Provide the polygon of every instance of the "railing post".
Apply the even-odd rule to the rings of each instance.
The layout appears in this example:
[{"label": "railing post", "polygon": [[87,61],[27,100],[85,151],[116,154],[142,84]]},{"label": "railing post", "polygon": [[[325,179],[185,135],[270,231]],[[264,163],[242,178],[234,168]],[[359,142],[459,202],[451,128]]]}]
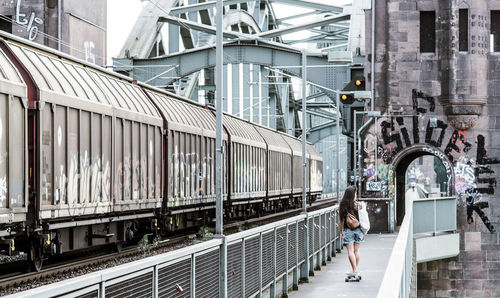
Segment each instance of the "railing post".
[{"label": "railing post", "polygon": [[304,248],[305,258],[304,262],[301,267],[300,279],[304,282],[308,282],[309,280],[309,264],[310,260],[309,251],[309,218],[307,214],[305,214],[305,222],[303,232],[305,237],[304,244]]},{"label": "railing post", "polygon": [[246,267],[245,266],[245,258],[246,260],[245,251],[245,238],[243,238],[242,241],[241,253],[242,257],[241,274],[242,291],[241,296],[244,297],[245,297],[245,292],[246,288],[245,281],[246,276],[245,271]]},{"label": "railing post", "polygon": [[262,242],[263,238],[262,236],[262,232],[260,232],[259,235],[259,258],[258,262],[259,280],[259,292],[257,296],[258,298],[262,297],[262,277],[263,271],[262,266],[263,261],[262,254],[263,254],[262,247],[263,247]]},{"label": "railing post", "polygon": [[191,278],[190,282],[191,288],[191,298],[195,298],[196,297],[195,288],[195,270],[196,272],[195,263],[195,253],[194,253],[192,254],[191,255]]},{"label": "railing post", "polygon": [[[274,231],[274,235],[273,254],[273,269],[274,267],[273,274],[273,281],[270,290],[270,297],[273,298],[275,297],[276,278],[277,258],[277,229],[275,226]],[[286,255],[285,258],[287,257]]]},{"label": "railing post", "polygon": [[295,232],[296,230],[295,237],[294,245],[295,253],[295,266],[293,272],[293,290],[298,290],[299,276],[299,248],[298,250],[299,242],[299,232],[300,234],[299,225],[299,221],[295,221]]},{"label": "railing post", "polygon": [[158,297],[158,265],[154,265],[153,276],[153,297]]},{"label": "railing post", "polygon": [[99,297],[101,298],[105,298],[106,296],[105,285],[105,281],[102,281],[99,285]]},{"label": "railing post", "polygon": [[[288,273],[289,253],[289,224],[286,224],[285,229],[285,262],[286,266],[285,275],[282,280],[282,296],[287,296],[288,292]],[[276,280],[276,265],[274,270],[275,274],[275,282]],[[275,265],[276,263],[276,249],[275,250]],[[276,248],[276,244],[275,247]]]},{"label": "railing post", "polygon": [[327,215],[326,211],[323,215],[324,221],[321,222],[321,228],[323,232],[324,241],[322,241],[326,244],[322,247],[322,252],[323,252],[322,256],[323,260],[322,265],[325,266],[326,266],[327,254],[328,254],[327,243],[328,245],[327,236],[327,230],[328,232],[327,225]]},{"label": "railing post", "polygon": [[[318,244],[317,242],[318,248],[318,253],[316,257],[316,263],[317,263],[314,269],[319,271],[321,270],[322,258],[321,239],[322,241],[321,228],[321,215],[319,215],[318,218],[318,226],[314,225],[317,230],[318,236]],[[313,243],[315,239],[314,234],[313,233]],[[313,246],[313,255],[314,253],[314,244]]]},{"label": "railing post", "polygon": [[219,297],[224,298],[228,297],[227,296],[227,247],[226,236],[222,235],[218,235],[217,238],[221,238],[222,242],[220,246],[219,267]]},{"label": "railing post", "polygon": [[437,235],[436,234],[436,232],[437,226],[436,228],[437,223],[436,202],[436,200],[433,200],[433,206],[434,212],[433,221],[434,225],[433,230],[433,236]]}]

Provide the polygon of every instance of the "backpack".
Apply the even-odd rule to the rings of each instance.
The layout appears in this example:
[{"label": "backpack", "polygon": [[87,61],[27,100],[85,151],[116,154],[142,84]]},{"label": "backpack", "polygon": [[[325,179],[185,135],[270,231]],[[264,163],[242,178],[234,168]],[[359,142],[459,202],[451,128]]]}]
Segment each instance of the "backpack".
[{"label": "backpack", "polygon": [[348,213],[346,217],[346,224],[349,229],[353,230],[359,227],[360,226],[360,222],[359,221],[353,214],[349,213]]}]

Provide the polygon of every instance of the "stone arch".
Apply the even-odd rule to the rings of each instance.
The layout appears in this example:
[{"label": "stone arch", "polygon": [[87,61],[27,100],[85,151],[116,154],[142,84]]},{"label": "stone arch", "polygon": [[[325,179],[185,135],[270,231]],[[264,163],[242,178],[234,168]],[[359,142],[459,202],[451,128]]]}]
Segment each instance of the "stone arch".
[{"label": "stone arch", "polygon": [[422,144],[418,144],[400,151],[394,158],[392,163],[393,179],[390,183],[393,183],[394,187],[395,209],[395,217],[396,225],[401,225],[405,212],[405,190],[404,192],[405,185],[404,180],[406,171],[409,165],[417,158],[422,156],[429,155],[439,158],[445,167],[448,178],[448,195],[455,195],[455,178],[452,161],[438,148],[431,146]]}]

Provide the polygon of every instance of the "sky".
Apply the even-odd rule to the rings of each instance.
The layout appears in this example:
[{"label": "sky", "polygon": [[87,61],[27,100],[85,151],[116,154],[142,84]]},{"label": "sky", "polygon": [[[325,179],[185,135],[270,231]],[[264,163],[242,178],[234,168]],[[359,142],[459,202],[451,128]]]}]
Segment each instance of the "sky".
[{"label": "sky", "polygon": [[[116,56],[120,51],[126,39],[143,7],[146,5],[147,0],[108,0],[108,5],[107,9],[108,13],[107,24],[107,65],[112,65],[111,57]],[[303,9],[289,6],[282,6],[276,3],[275,8],[275,12],[278,18],[284,17],[305,12]],[[309,0],[313,2],[335,5],[344,5],[352,2],[352,0]],[[305,21],[297,18],[296,22],[303,22]],[[280,9],[281,6],[287,9]]]}]

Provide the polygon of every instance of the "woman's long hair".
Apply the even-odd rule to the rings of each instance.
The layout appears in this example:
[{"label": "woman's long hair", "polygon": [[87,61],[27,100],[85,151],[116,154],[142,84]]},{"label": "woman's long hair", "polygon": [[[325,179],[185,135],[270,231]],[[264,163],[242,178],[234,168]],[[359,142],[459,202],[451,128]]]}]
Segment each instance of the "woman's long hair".
[{"label": "woman's long hair", "polygon": [[344,192],[344,194],[339,207],[340,218],[343,220],[345,219],[348,213],[354,213],[355,208],[354,203],[354,199],[356,195],[356,187],[354,186],[349,186]]}]

